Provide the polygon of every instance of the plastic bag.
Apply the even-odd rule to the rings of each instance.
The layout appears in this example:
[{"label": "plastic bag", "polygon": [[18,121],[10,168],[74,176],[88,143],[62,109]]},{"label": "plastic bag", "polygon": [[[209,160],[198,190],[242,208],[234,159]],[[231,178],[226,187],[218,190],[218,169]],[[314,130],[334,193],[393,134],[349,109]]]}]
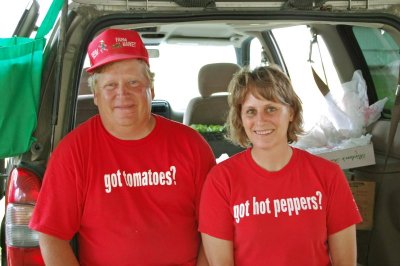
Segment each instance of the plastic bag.
[{"label": "plastic bag", "polygon": [[[340,102],[336,102],[330,93],[325,95],[328,113],[321,117],[320,121],[305,135],[300,137],[298,142],[293,145],[303,149],[314,147],[324,147],[331,148],[339,145],[349,139],[363,138],[363,136],[366,132],[366,127],[378,120],[385,104],[388,99],[386,98],[378,101],[370,106],[368,100],[366,83],[362,76],[361,70],[354,71],[354,73],[351,81],[342,84],[344,93]],[[352,143],[358,143],[353,141]]]},{"label": "plastic bag", "polygon": [[[376,102],[370,106],[368,100],[366,83],[362,76],[361,70],[356,70],[351,81],[346,83],[342,84],[344,90],[343,103],[345,112],[349,117],[353,124],[353,128],[359,132],[364,133],[366,127],[372,123],[378,120],[382,111],[384,106],[388,99],[385,98]],[[355,136],[359,136],[359,134],[355,134]]]}]

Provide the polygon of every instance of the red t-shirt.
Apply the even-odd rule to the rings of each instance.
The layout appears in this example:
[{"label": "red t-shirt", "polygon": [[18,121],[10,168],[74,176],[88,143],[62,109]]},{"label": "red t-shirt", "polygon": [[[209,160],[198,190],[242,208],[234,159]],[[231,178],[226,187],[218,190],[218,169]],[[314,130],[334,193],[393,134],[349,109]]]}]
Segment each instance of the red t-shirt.
[{"label": "red t-shirt", "polygon": [[150,134],[141,140],[129,141],[117,139],[108,133],[103,126],[99,116],[95,116],[65,137],[60,143],[52,155],[47,168],[39,197],[30,225],[32,229],[66,240],[70,240],[78,232],[79,260],[82,265],[195,265],[199,246],[198,221],[198,209],[200,194],[207,172],[216,163],[212,151],[203,138],[191,128],[155,115],[157,124]]},{"label": "red t-shirt", "polygon": [[211,170],[208,176],[203,189],[200,207],[200,221],[199,230],[204,233],[222,239],[233,241],[235,265],[260,265],[289,266],[298,265],[317,266],[330,265],[327,242],[328,236],[361,221],[359,212],[344,174],[338,165],[298,149],[293,149],[293,155],[288,164],[278,172],[268,172],[256,164],[251,156],[251,148],[220,163]]}]

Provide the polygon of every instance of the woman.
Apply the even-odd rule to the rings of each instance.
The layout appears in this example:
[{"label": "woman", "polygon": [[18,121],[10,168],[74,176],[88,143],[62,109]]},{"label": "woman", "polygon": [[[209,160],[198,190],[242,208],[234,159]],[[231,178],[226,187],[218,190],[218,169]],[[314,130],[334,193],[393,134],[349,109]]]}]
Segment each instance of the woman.
[{"label": "woman", "polygon": [[361,218],[346,179],[339,166],[329,161],[292,147],[289,144],[297,140],[297,136],[302,133],[302,109],[300,100],[294,91],[288,77],[275,66],[258,67],[252,71],[245,69],[236,74],[229,86],[229,97],[228,135],[231,141],[248,149],[220,163],[210,171],[203,189],[200,210],[200,229],[206,254],[211,265],[279,265],[356,265],[356,247],[355,224],[360,222]]}]

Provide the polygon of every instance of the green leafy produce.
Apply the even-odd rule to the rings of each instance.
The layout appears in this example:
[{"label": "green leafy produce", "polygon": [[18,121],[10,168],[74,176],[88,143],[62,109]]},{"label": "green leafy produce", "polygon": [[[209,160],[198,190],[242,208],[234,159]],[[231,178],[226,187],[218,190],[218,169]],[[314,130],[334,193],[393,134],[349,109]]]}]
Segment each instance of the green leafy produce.
[{"label": "green leafy produce", "polygon": [[200,133],[223,133],[225,130],[225,126],[219,125],[212,125],[196,124],[192,124],[191,127]]}]

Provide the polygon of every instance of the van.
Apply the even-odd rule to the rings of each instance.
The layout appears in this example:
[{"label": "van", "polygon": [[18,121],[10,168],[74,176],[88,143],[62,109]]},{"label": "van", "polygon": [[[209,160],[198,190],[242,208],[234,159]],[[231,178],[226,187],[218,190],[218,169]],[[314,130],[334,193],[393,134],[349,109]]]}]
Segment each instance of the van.
[{"label": "van", "polygon": [[[81,123],[97,113],[84,69],[88,67],[87,46],[92,39],[107,28],[132,29],[139,32],[150,54],[150,66],[155,75],[155,99],[152,104],[152,112],[196,128],[210,144],[216,157],[221,160],[243,149],[224,140],[224,121],[226,117],[226,88],[231,77],[238,68],[246,66],[253,68],[260,65],[277,64],[287,73],[303,103],[305,126],[308,136],[295,145],[322,156],[335,155],[337,164],[349,159],[351,163],[343,167],[364,218],[364,227],[357,227],[358,264],[364,266],[400,265],[400,133],[399,125],[400,101],[399,67],[400,63],[400,4],[397,0],[363,1],[342,0],[336,1],[283,0],[265,1],[174,0],[166,1],[73,0],[65,3],[51,32],[47,35],[36,126],[33,135],[35,140],[28,150],[18,155],[5,158],[1,174],[6,179],[4,187],[5,211],[1,227],[2,265],[44,265],[40,253],[37,233],[27,227],[34,207],[49,157],[62,138]],[[16,31],[17,36],[31,36],[34,31],[39,7],[37,0],[33,0]]]}]

